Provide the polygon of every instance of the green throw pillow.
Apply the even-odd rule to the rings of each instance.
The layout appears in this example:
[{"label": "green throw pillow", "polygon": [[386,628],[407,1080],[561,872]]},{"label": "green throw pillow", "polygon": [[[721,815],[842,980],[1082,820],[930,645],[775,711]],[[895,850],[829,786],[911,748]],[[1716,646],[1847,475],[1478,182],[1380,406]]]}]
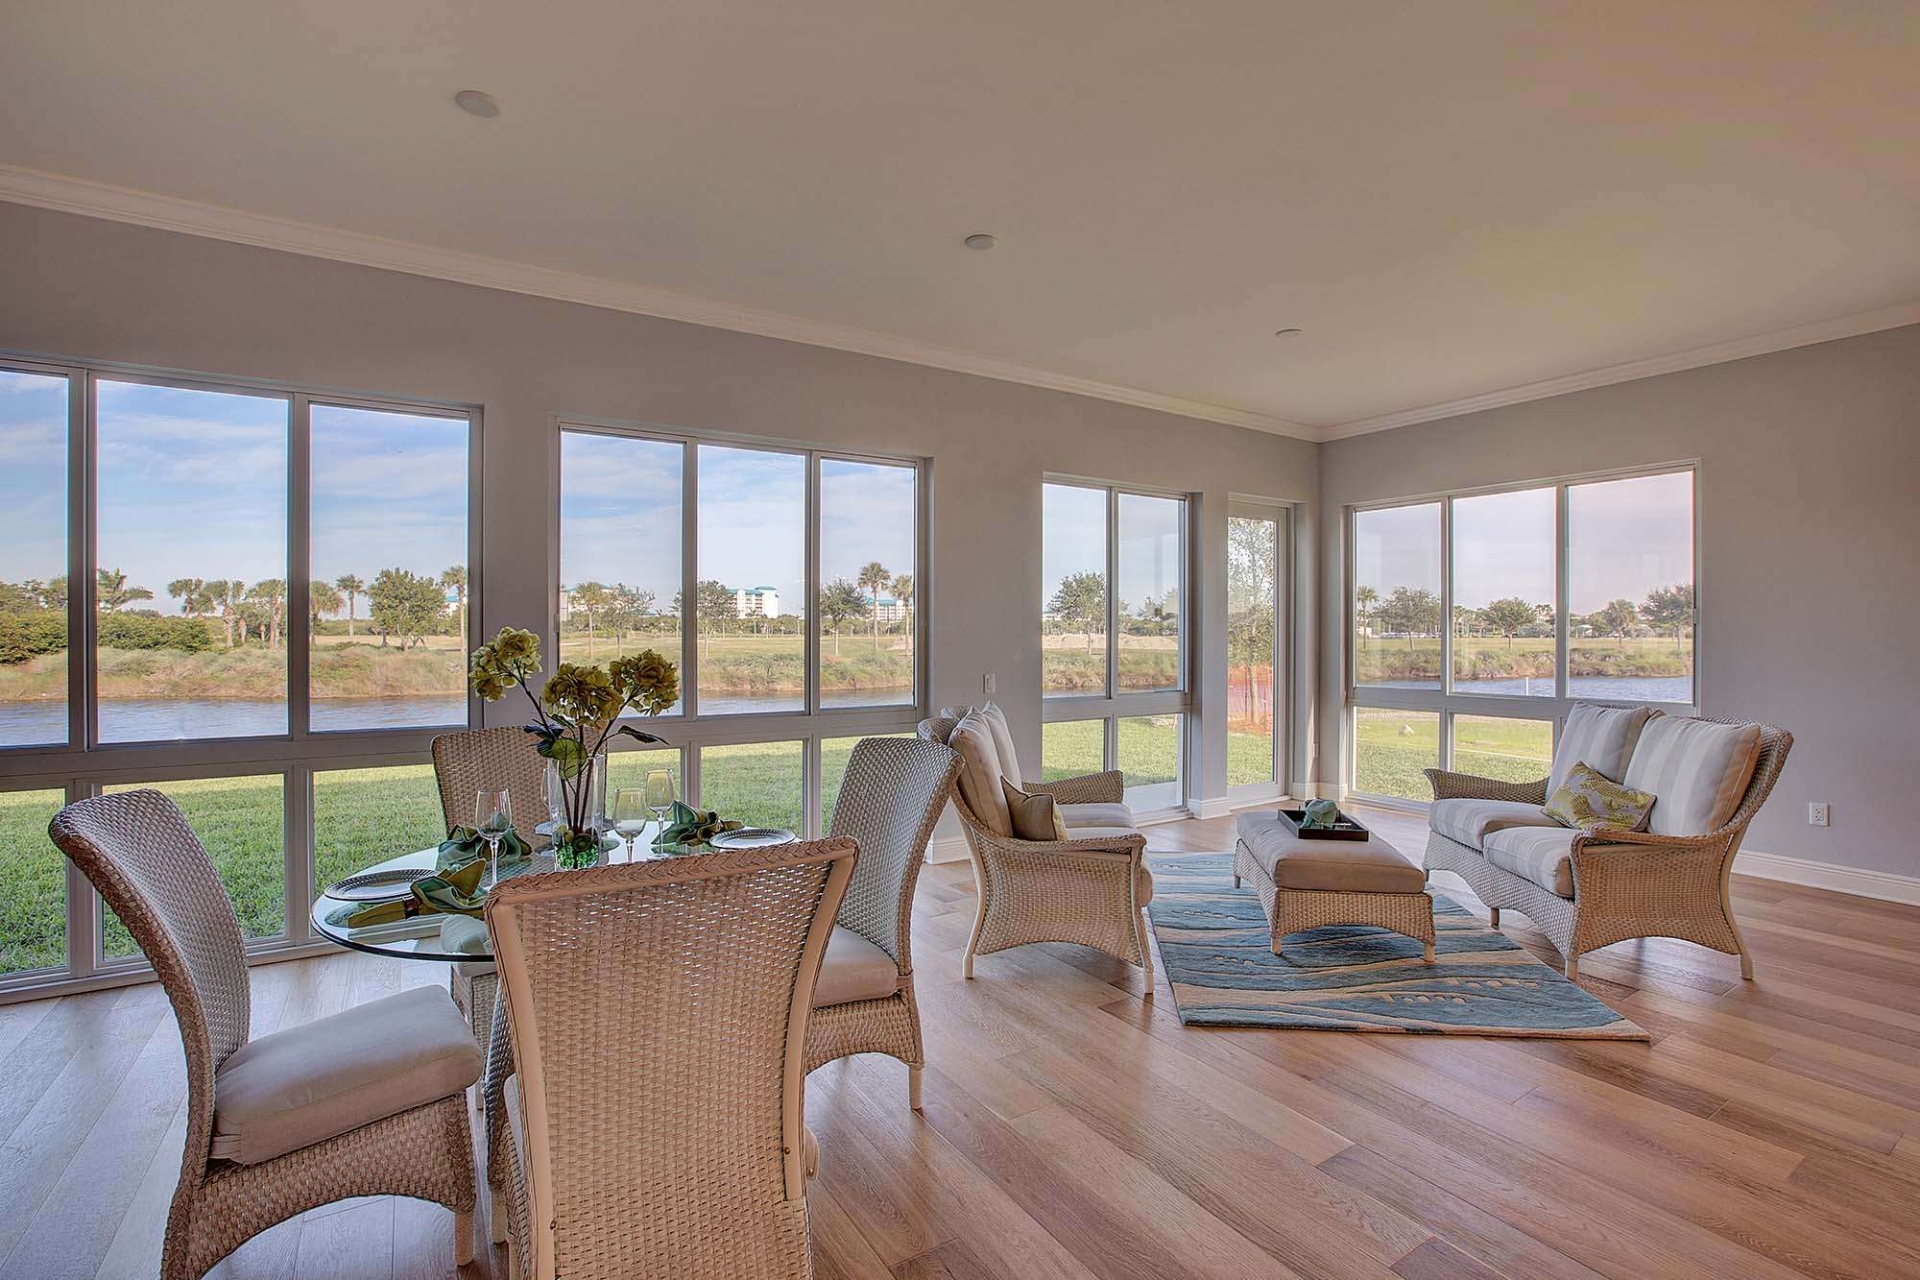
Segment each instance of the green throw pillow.
[{"label": "green throw pillow", "polygon": [[1562,784],[1543,807],[1544,814],[1564,826],[1588,832],[1605,830],[1638,831],[1645,826],[1656,800],[1655,794],[1619,785],[1581,761],[1575,764]]}]

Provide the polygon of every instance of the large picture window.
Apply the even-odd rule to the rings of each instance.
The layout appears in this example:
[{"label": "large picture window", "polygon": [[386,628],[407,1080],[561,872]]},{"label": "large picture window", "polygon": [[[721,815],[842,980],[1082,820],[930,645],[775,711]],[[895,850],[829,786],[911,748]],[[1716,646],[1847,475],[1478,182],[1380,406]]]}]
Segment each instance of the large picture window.
[{"label": "large picture window", "polygon": [[1418,768],[1436,765],[1516,782],[1545,776],[1556,724],[1575,699],[1696,707],[1696,625],[1695,469],[1680,467],[1650,473],[1578,479],[1354,510],[1351,514],[1348,617],[1353,789],[1364,794],[1414,800],[1431,798]]},{"label": "large picture window", "polygon": [[1116,767],[1127,774],[1128,802],[1145,811],[1174,808],[1184,801],[1186,745],[1183,727],[1188,706],[1186,597],[1189,507],[1185,497],[1062,480],[1045,482],[1042,492],[1043,524],[1041,626],[1042,686],[1047,724],[1042,768],[1049,778]]},{"label": "large picture window", "polygon": [[[738,442],[614,424],[580,423],[561,430],[558,636],[569,659],[598,661],[649,646],[681,664],[681,701],[671,710],[676,782],[684,799],[744,821],[805,832],[825,830],[853,739],[874,734],[911,733],[923,713],[921,619],[924,609],[925,465],[917,460],[844,455],[802,447]],[[624,750],[617,743],[610,768],[616,776],[638,778],[640,756],[659,768],[670,753]]]},{"label": "large picture window", "polygon": [[433,732],[469,722],[465,669],[479,584],[473,565],[477,422],[470,409],[315,396],[295,387],[232,383],[62,362],[0,365],[0,903],[0,987],[49,987],[145,967],[130,937],[44,838],[47,818],[68,801],[152,785],[176,801],[213,857],[252,952],[299,954],[313,944],[304,903],[329,879],[438,839],[438,802],[417,813]]}]

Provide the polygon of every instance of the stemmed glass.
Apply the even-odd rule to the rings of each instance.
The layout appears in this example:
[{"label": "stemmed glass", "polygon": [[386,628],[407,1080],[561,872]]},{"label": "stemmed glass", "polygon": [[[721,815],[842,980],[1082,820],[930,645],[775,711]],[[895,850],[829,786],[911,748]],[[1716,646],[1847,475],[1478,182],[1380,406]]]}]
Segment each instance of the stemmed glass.
[{"label": "stemmed glass", "polygon": [[614,829],[625,841],[626,860],[630,862],[634,859],[634,844],[637,837],[645,831],[647,824],[647,795],[643,790],[634,788],[622,788],[615,791],[612,816]]},{"label": "stemmed glass", "polygon": [[671,768],[656,768],[648,771],[645,777],[645,804],[653,812],[662,832],[666,829],[664,819],[676,800],[675,778]]},{"label": "stemmed glass", "polygon": [[498,851],[501,840],[513,827],[512,804],[508,789],[480,789],[476,796],[474,829],[487,842],[489,849],[489,865],[481,886],[483,891],[490,891],[499,883],[498,864]]}]

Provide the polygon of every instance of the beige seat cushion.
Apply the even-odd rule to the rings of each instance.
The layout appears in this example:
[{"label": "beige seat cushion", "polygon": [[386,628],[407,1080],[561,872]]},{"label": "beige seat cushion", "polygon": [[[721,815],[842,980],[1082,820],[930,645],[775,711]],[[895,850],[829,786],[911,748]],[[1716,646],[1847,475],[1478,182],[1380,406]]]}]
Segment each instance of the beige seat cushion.
[{"label": "beige seat cushion", "polygon": [[1071,803],[1059,805],[1059,809],[1062,819],[1069,828],[1094,826],[1101,827],[1133,827],[1136,823],[1129,807],[1119,803]]},{"label": "beige seat cushion", "polygon": [[1429,812],[1430,829],[1471,848],[1480,849],[1487,835],[1493,832],[1514,827],[1554,827],[1559,824],[1545,814],[1541,806],[1523,802],[1480,799],[1448,799],[1435,802]]},{"label": "beige seat cushion", "polygon": [[1576,763],[1583,762],[1611,781],[1620,782],[1646,725],[1662,715],[1647,707],[1613,708],[1577,703],[1571,709],[1556,742],[1547,788],[1548,797],[1557,792]]},{"label": "beige seat cushion", "polygon": [[1581,832],[1557,826],[1549,828],[1512,828],[1492,833],[1485,840],[1483,851],[1489,864],[1532,883],[1561,897],[1570,899],[1575,895],[1570,855],[1571,842]]},{"label": "beige seat cushion", "polygon": [[822,1007],[891,996],[897,991],[900,978],[898,966],[885,951],[858,933],[837,925],[830,935],[813,996],[813,1007]]},{"label": "beige seat cushion", "polygon": [[383,1118],[460,1093],[479,1077],[482,1056],[470,1029],[442,987],[421,987],[250,1041],[230,1056],[215,1077],[212,1156],[245,1164],[255,1163],[330,1139]]},{"label": "beige seat cushion", "polygon": [[963,717],[951,732],[947,745],[960,755],[963,765],[958,781],[963,802],[978,821],[999,836],[1012,836],[1011,820],[1001,783],[1005,775],[989,723],[983,714],[976,710]]},{"label": "beige seat cushion", "polygon": [[1646,829],[1659,835],[1690,836],[1710,834],[1730,820],[1744,796],[1757,763],[1762,733],[1757,725],[1724,725],[1696,719],[1662,716],[1647,724],[1621,781],[1629,788],[1651,792],[1656,798]]},{"label": "beige seat cushion", "polygon": [[1296,838],[1271,809],[1248,810],[1236,817],[1236,834],[1278,888],[1341,892],[1418,893],[1425,889],[1425,870],[1379,838],[1359,841]]}]

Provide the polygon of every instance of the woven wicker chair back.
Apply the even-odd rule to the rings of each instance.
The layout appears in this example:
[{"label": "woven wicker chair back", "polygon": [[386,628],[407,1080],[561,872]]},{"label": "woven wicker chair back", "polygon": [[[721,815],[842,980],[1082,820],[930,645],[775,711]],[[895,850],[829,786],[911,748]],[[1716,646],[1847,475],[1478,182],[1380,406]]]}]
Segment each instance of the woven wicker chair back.
[{"label": "woven wicker chair back", "polygon": [[531,846],[541,841],[534,829],[549,818],[545,789],[545,761],[535,749],[533,736],[515,725],[442,734],[433,740],[431,751],[447,829],[474,822],[474,807],[479,789],[509,789],[513,802],[516,833]]},{"label": "woven wicker chair back", "polygon": [[517,1061],[532,1238],[531,1276],[787,1277],[809,1275],[803,1174],[802,1067],[806,1023],[819,960],[859,850],[851,840],[835,840],[515,878],[493,893],[487,908]]},{"label": "woven wicker chair back", "polygon": [[250,1037],[250,994],[243,936],[230,898],[209,856],[175,804],[157,790],[142,789],[81,800],[57,813],[48,828],[53,841],[87,877],[148,959],[168,996],[180,1028],[188,1066],[189,1124],[184,1161],[190,1168],[205,1163],[211,1139],[214,1072]]},{"label": "woven wicker chair back", "polygon": [[837,922],[878,945],[908,973],[911,969],[909,942],[911,906],[927,845],[961,768],[959,754],[942,745],[913,739],[872,737],[859,740],[851,753],[834,808],[829,835],[853,838],[862,851]]}]

